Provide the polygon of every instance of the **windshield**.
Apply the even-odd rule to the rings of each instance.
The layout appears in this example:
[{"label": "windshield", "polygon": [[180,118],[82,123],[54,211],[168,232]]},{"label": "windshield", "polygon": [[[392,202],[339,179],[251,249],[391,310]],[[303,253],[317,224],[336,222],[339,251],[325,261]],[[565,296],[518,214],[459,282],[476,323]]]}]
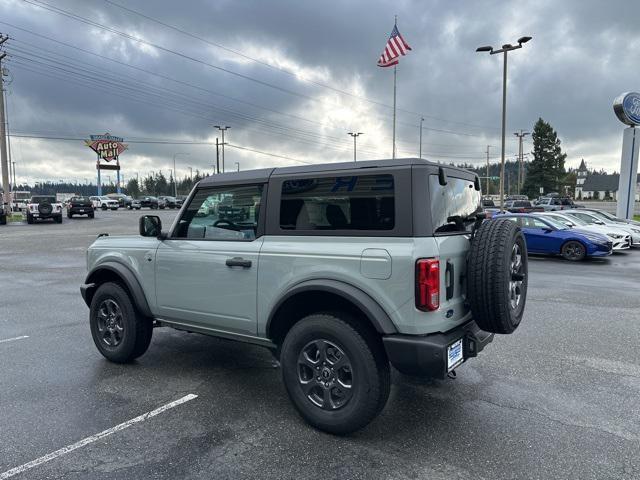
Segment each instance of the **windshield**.
[{"label": "windshield", "polygon": [[481,212],[481,193],[475,189],[473,181],[458,178],[448,177],[447,184],[443,186],[439,184],[438,175],[429,175],[430,204],[434,233],[455,232],[461,232],[468,231],[475,220],[475,214]]},{"label": "windshield", "polygon": [[558,230],[567,230],[569,227],[557,219],[546,216],[544,218],[545,221]]},{"label": "windshield", "polygon": [[566,217],[552,216],[552,218],[558,221],[564,222],[565,221],[569,221],[577,225],[584,226],[589,225],[589,223],[575,216],[570,217],[570,218]]},{"label": "windshield", "polygon": [[615,216],[608,212],[602,211],[597,211],[599,212],[593,211],[588,212],[598,216],[602,218],[603,217],[608,220],[617,222],[622,223],[626,223],[625,221]]},{"label": "windshield", "polygon": [[44,203],[42,202],[55,203],[57,199],[53,196],[35,196],[31,198],[31,203]]}]

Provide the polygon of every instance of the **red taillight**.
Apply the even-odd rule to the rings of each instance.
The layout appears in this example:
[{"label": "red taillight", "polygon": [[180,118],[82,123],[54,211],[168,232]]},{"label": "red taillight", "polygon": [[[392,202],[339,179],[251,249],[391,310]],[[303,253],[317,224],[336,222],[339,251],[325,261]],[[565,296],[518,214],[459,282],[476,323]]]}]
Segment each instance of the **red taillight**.
[{"label": "red taillight", "polygon": [[416,289],[415,298],[416,306],[419,310],[428,311],[433,311],[439,309],[440,289],[439,259],[421,259],[416,262]]}]

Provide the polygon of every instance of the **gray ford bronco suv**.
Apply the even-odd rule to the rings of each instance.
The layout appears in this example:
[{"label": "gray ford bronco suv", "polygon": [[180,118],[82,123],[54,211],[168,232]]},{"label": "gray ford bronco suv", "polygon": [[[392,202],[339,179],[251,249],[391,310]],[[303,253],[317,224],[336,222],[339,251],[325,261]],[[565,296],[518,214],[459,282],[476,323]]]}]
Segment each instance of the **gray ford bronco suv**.
[{"label": "gray ford bronco suv", "polygon": [[295,408],[309,424],[330,433],[345,434],[366,426],[384,407],[390,391],[390,364],[404,374],[444,378],[485,348],[497,334],[511,334],[521,322],[527,292],[527,251],[523,235],[513,222],[498,219],[482,221],[480,179],[468,171],[413,158],[255,170],[209,176],[196,185],[171,226],[164,232],[159,217],[148,215],[140,218],[140,237],[100,236],[87,251],[88,274],[80,292],[90,309],[90,327],[96,347],[109,361],[128,363],[148,350],[154,327],[167,327],[252,343],[270,348],[280,363],[284,385]]}]

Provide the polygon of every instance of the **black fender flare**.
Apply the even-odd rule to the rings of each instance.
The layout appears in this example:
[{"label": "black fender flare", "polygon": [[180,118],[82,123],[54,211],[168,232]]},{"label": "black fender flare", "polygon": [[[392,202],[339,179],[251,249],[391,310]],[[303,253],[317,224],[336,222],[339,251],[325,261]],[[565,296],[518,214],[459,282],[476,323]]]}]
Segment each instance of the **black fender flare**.
[{"label": "black fender flare", "polygon": [[387,335],[397,333],[397,329],[384,309],[370,296],[365,292],[350,284],[341,281],[328,279],[316,279],[302,282],[289,289],[278,301],[271,310],[266,326],[267,335],[269,335],[272,320],[279,309],[288,299],[300,293],[310,291],[319,291],[331,293],[339,296],[352,303],[364,313],[378,333]]},{"label": "black fender flare", "polygon": [[137,278],[130,268],[118,262],[112,261],[107,261],[96,266],[88,273],[84,285],[81,286],[81,292],[86,305],[90,306],[93,294],[99,285],[98,281],[101,272],[107,271],[117,276],[123,283],[131,294],[133,302],[140,313],[148,317],[152,317],[152,314],[143,290]]}]

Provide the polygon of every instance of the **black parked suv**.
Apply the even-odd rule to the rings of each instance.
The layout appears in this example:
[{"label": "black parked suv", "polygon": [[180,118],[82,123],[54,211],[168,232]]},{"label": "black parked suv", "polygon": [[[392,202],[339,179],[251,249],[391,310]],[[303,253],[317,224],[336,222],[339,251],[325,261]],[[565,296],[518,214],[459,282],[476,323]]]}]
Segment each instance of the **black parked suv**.
[{"label": "black parked suv", "polygon": [[144,196],[139,199],[140,203],[140,206],[143,208],[158,209],[159,202],[157,197],[152,196]]},{"label": "black parked suv", "polygon": [[179,207],[176,197],[170,196],[162,196],[158,198],[163,201],[164,199],[166,208],[174,209]]},{"label": "black parked suv", "polygon": [[90,198],[86,196],[77,196],[70,199],[67,204],[67,217],[71,218],[75,215],[86,215],[90,218],[94,218],[94,211],[93,204]]}]

